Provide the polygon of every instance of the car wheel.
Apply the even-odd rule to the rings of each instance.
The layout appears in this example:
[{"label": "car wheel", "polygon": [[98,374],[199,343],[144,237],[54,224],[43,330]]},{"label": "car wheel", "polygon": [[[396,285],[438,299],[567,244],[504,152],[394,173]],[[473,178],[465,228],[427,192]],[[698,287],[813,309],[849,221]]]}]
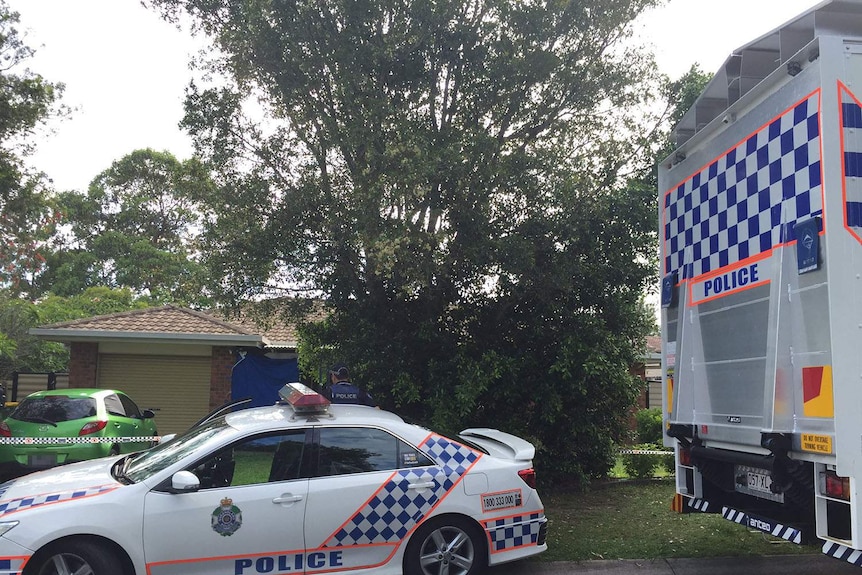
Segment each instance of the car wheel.
[{"label": "car wheel", "polygon": [[486,568],[486,549],[479,529],[468,521],[454,517],[442,517],[425,522],[411,538],[405,553],[404,568],[405,575],[476,575]]},{"label": "car wheel", "polygon": [[90,542],[77,540],[79,541],[68,541],[54,544],[39,553],[28,563],[25,575],[123,575],[124,572],[120,561],[110,549]]},{"label": "car wheel", "polygon": [[108,454],[108,456],[114,456],[119,455],[120,451],[120,449],[119,445],[115,444],[113,445],[112,445]]}]

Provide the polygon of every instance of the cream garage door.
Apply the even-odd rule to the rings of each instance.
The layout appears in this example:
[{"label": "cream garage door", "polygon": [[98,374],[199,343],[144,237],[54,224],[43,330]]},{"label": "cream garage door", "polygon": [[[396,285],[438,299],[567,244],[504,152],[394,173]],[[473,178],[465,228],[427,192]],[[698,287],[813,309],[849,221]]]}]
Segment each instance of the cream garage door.
[{"label": "cream garage door", "polygon": [[101,354],[100,358],[98,383],[100,388],[121,390],[128,394],[142,409],[149,408],[155,410],[157,427],[160,434],[183,432],[209,412],[211,357],[174,356],[154,356],[123,354]]}]

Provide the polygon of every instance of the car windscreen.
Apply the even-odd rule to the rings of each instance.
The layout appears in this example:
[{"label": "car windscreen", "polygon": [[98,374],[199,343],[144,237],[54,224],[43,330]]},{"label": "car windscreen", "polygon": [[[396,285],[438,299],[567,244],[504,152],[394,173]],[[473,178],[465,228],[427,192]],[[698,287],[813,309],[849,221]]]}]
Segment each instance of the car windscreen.
[{"label": "car windscreen", "polygon": [[127,478],[134,482],[139,482],[194,454],[212,440],[220,435],[229,436],[235,435],[236,431],[225,422],[224,415],[214,420],[193,428],[184,434],[131,457],[128,466],[124,471]]},{"label": "car windscreen", "polygon": [[95,416],[97,412],[96,402],[94,398],[84,397],[45,396],[41,397],[28,397],[21,402],[9,416],[19,421],[48,421],[56,423]]}]

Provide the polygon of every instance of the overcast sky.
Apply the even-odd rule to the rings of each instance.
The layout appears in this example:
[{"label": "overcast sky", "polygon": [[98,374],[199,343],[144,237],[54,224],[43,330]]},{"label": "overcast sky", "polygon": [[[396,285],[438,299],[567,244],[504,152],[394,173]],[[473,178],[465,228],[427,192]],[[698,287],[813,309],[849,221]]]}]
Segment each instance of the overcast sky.
[{"label": "overcast sky", "polygon": [[[138,0],[7,0],[11,8],[19,12],[27,43],[38,50],[28,67],[52,81],[66,83],[65,103],[76,110],[71,119],[53,126],[55,131],[40,142],[32,163],[52,177],[58,189],[85,189],[91,179],[117,159],[134,150],[147,147],[170,151],[182,160],[192,155],[190,140],[176,127],[181,118],[184,89],[192,75],[187,64],[201,43],[157,18],[156,14],[141,7]],[[683,74],[697,61],[705,72],[715,72],[734,49],[766,33],[818,3],[813,0],[670,0],[665,6],[648,14],[639,22],[644,39],[653,44],[661,70],[675,79]]]}]

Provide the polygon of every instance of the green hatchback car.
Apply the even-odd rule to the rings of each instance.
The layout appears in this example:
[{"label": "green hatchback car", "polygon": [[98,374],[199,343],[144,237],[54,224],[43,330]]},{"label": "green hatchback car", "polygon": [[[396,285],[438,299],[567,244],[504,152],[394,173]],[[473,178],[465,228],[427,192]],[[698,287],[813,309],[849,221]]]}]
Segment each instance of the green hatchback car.
[{"label": "green hatchback car", "polygon": [[23,399],[0,425],[0,481],[35,471],[68,463],[147,449],[156,442],[157,432],[153,411],[139,408],[125,393],[116,390],[76,388],[36,392]]}]

